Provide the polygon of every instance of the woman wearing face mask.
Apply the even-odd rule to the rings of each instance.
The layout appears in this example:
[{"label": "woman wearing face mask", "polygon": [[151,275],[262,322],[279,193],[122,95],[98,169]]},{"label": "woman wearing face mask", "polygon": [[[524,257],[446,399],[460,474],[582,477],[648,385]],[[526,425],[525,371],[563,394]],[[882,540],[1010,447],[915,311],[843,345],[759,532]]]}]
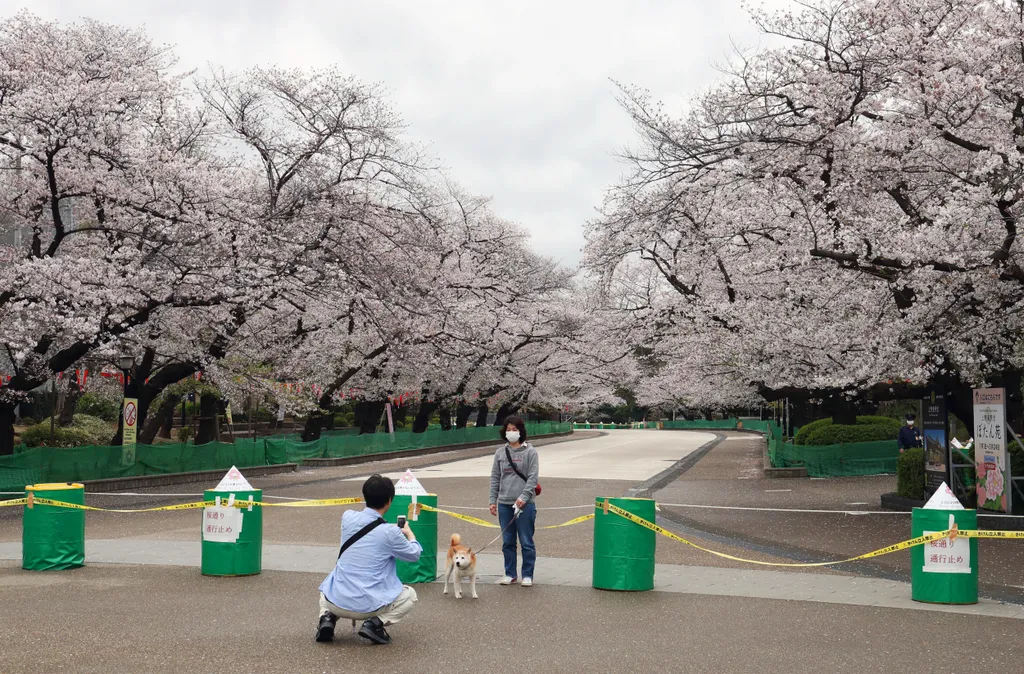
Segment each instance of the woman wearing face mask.
[{"label": "woman wearing face mask", "polygon": [[[535,545],[533,541],[536,517],[535,499],[539,476],[539,461],[536,449],[526,441],[527,434],[523,420],[518,417],[510,417],[503,423],[501,435],[507,443],[497,449],[491,471],[489,504],[491,515],[498,517],[503,533],[503,549],[505,576],[497,582],[503,586],[517,583],[517,537],[522,550],[522,587],[532,587],[536,555]],[[520,511],[517,518],[514,512]]]}]

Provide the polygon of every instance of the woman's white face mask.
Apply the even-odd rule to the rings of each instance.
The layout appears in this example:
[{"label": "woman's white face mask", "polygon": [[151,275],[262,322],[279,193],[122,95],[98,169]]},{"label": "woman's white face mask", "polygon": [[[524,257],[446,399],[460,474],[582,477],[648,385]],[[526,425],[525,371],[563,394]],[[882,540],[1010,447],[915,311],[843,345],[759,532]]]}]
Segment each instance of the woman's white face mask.
[{"label": "woman's white face mask", "polygon": [[505,435],[507,440],[510,444],[514,444],[519,442],[520,437],[520,433],[517,431],[507,431]]}]

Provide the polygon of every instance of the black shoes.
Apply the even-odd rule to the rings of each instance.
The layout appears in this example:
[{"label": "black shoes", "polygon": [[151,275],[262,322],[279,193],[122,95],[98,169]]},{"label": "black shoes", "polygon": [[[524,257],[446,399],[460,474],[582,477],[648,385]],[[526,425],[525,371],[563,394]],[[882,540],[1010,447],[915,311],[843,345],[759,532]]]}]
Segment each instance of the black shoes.
[{"label": "black shoes", "polygon": [[374,617],[365,621],[358,633],[358,635],[371,641],[376,644],[386,645],[391,643],[391,638],[385,629],[381,619]]},{"label": "black shoes", "polygon": [[331,612],[325,612],[320,618],[315,639],[318,642],[331,642],[334,638],[335,627],[337,619]]}]

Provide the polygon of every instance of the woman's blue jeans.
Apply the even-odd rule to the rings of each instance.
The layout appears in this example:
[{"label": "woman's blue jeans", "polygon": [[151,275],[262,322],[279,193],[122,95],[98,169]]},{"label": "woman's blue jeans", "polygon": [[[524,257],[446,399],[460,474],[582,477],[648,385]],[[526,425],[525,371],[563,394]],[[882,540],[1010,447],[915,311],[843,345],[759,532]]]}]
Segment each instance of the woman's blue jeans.
[{"label": "woman's blue jeans", "polygon": [[[511,578],[533,578],[536,559],[536,551],[534,543],[534,536],[536,517],[536,506],[532,502],[527,504],[521,512],[518,518],[514,518],[514,505],[498,504],[499,525],[503,528],[503,541],[502,550],[504,559],[505,575]],[[516,544],[517,536],[522,549],[523,564],[521,576],[517,575],[517,551]]]}]

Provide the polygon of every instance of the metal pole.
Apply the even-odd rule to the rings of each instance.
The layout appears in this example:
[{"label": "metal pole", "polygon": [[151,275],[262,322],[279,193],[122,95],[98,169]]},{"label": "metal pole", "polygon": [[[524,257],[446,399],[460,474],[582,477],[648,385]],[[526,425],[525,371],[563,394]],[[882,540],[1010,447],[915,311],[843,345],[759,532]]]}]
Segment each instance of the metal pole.
[{"label": "metal pole", "polygon": [[53,376],[51,390],[53,398],[51,410],[50,442],[51,448],[54,444],[55,428],[55,415],[57,403],[56,375]]}]

